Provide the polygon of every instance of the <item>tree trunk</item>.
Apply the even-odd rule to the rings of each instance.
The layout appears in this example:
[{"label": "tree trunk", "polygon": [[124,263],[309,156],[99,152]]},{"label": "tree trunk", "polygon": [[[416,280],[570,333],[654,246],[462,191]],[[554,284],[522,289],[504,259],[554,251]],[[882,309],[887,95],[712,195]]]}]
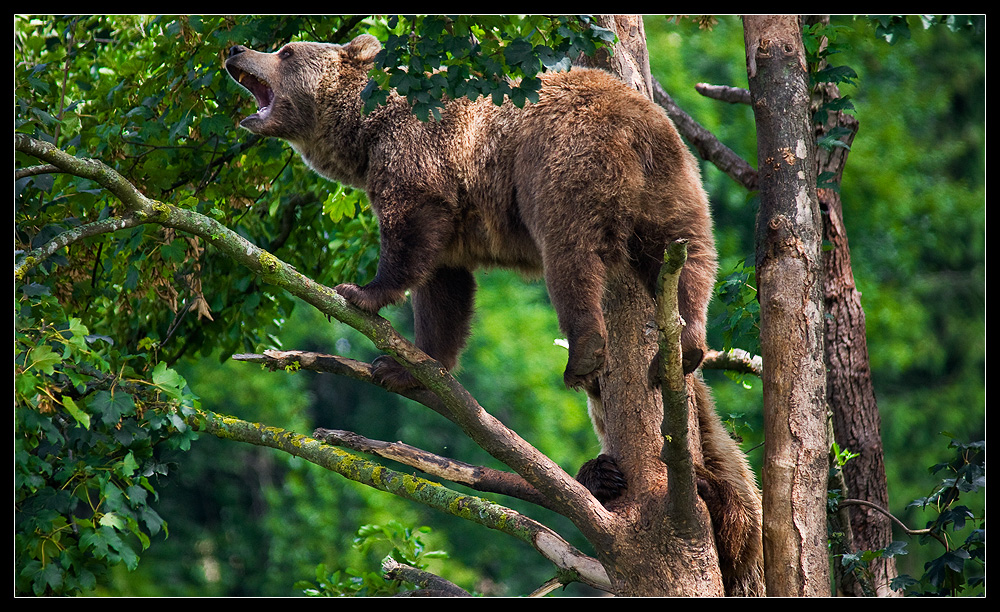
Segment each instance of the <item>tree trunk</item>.
[{"label": "tree trunk", "polygon": [[821,251],[821,221],[817,199],[813,132],[809,112],[808,74],[797,16],[744,16],[749,84],[757,131],[760,202],[757,225],[757,275],[761,316],[762,376],[765,424],[765,456],[762,478],[763,484],[765,576],[768,596],[813,596],[829,594],[826,518],[827,453]]},{"label": "tree trunk", "polygon": [[[888,496],[879,415],[871,375],[866,336],[865,314],[861,304],[861,295],[855,286],[840,194],[836,188],[822,188],[817,191],[824,220],[823,237],[828,246],[823,255],[826,317],[825,346],[827,369],[827,401],[832,417],[834,436],[840,447],[860,455],[846,463],[842,474],[847,487],[842,496],[863,499],[888,510]],[[844,133],[836,138],[845,145],[817,149],[817,176],[827,175],[824,184],[840,185],[845,164],[858,127],[857,118],[839,110],[829,110],[826,115],[826,121],[815,125],[817,140],[838,130]],[[854,506],[849,509],[851,542],[848,552],[882,549],[892,542],[891,520],[884,514],[863,506]],[[879,596],[899,595],[887,585],[897,575],[895,558],[873,560],[870,566],[873,574],[875,594]],[[813,112],[841,96],[835,85],[826,82],[813,90]],[[840,588],[843,592],[859,596],[866,594],[855,580],[846,575]],[[809,16],[806,23],[829,23],[829,16]]]},{"label": "tree trunk", "polygon": [[[654,304],[640,281],[630,273],[610,281],[605,306],[608,340],[606,373],[600,379],[607,426],[605,439],[630,484],[627,493],[612,506],[618,518],[607,548],[598,552],[618,593],[629,596],[722,596],[723,586],[708,515],[704,503],[698,502],[696,515],[691,522],[669,514],[669,476],[660,455],[664,444],[660,424],[663,419],[663,406],[659,389],[649,383],[649,364],[654,361],[657,348],[657,330],[649,324],[654,318]],[[698,432],[697,423],[688,430]]]}]

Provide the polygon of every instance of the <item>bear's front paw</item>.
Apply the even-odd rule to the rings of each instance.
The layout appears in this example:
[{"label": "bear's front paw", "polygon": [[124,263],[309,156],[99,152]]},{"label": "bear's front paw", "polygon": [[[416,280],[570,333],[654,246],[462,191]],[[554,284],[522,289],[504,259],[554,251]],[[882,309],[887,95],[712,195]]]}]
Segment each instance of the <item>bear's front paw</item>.
[{"label": "bear's front paw", "polygon": [[385,306],[404,301],[406,296],[405,290],[397,289],[389,289],[377,279],[362,287],[348,283],[337,285],[334,289],[352,304],[365,311],[375,314]]},{"label": "bear's front paw", "polygon": [[588,461],[582,465],[576,477],[578,481],[591,491],[595,498],[604,505],[622,495],[627,489],[627,482],[613,458],[605,454],[601,454],[596,458]]},{"label": "bear's front paw", "polygon": [[376,383],[394,392],[399,392],[414,388],[421,387],[421,383],[408,371],[391,357],[384,355],[375,359],[372,364],[372,377]]},{"label": "bear's front paw", "polygon": [[385,303],[377,299],[374,292],[354,284],[346,283],[335,286],[335,291],[345,298],[348,302],[365,311],[372,313],[377,313]]}]

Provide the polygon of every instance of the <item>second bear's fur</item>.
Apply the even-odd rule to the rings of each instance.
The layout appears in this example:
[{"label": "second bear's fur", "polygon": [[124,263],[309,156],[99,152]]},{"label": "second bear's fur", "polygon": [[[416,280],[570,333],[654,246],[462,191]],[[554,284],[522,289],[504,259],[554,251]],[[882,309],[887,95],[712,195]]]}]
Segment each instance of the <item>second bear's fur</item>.
[{"label": "second bear's fur", "polygon": [[[364,34],[345,45],[294,42],[271,54],[234,46],[226,63],[227,71],[256,97],[260,110],[241,122],[250,132],[286,139],[312,168],[328,178],[366,190],[379,223],[381,252],[376,277],[366,285],[341,284],[336,290],[354,305],[373,313],[412,294],[417,346],[451,370],[455,367],[468,335],[473,310],[476,268],[500,266],[543,275],[570,352],[563,379],[570,388],[591,387],[604,365],[607,338],[602,307],[606,279],[618,268],[634,268],[652,294],[667,243],[686,239],[689,255],[681,275],[678,293],[680,313],[686,323],[681,340],[687,372],[698,366],[705,350],[706,312],[716,278],[716,256],[709,209],[696,162],[663,110],[607,73],[583,69],[543,75],[538,101],[519,109],[509,102],[499,106],[487,98],[447,100],[438,121],[419,122],[404,99],[393,93],[385,105],[363,115],[361,94],[381,45],[375,38]],[[698,388],[706,462],[700,485],[713,517],[729,594],[760,594],[760,499],[743,455],[722,429],[703,384]],[[387,387],[400,390],[417,384],[410,374],[392,359],[379,358],[372,372]],[[609,478],[605,499],[616,496],[625,484]],[[599,481],[605,466],[616,472],[609,457],[590,468]]]}]

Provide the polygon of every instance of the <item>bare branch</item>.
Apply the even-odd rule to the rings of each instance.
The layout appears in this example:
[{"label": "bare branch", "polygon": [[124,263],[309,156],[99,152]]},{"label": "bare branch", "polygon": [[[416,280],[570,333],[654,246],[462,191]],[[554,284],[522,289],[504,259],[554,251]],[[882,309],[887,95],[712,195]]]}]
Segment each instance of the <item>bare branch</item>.
[{"label": "bare branch", "polygon": [[729,86],[716,85],[712,85],[705,83],[699,83],[695,85],[696,91],[702,95],[710,98],[733,104],[750,104],[750,94],[748,89]]},{"label": "bare branch", "polygon": [[[300,368],[312,371],[336,374],[386,388],[373,378],[371,364],[335,355],[296,350],[288,351],[267,350],[262,354],[236,354],[232,356],[233,360],[254,363],[259,363],[272,370],[291,368]],[[397,393],[402,396],[417,402],[433,410],[451,421],[455,422],[451,412],[437,395],[425,388],[412,388]]]},{"label": "bare branch", "polygon": [[313,432],[313,437],[332,445],[376,455],[420,470],[435,477],[464,485],[479,491],[503,494],[537,504],[552,509],[550,502],[520,476],[515,474],[483,466],[477,466],[431,453],[402,442],[389,442],[370,439],[353,432],[318,428]]},{"label": "bare branch", "polygon": [[751,191],[756,190],[758,180],[757,171],[733,151],[718,140],[714,135],[699,124],[678,106],[658,82],[654,78],[653,83],[654,101],[663,106],[681,134],[697,151],[700,157],[712,163],[734,180]]},{"label": "bare branch", "polygon": [[910,528],[886,509],[877,504],[865,500],[848,498],[839,501],[839,506],[861,506],[873,509],[883,514],[899,526],[907,535],[931,535],[940,541],[948,551],[949,547],[946,540],[933,532],[931,529],[914,529]]},{"label": "bare branch", "polygon": [[403,593],[403,596],[466,597],[471,597],[471,594],[453,583],[436,575],[397,561],[388,555],[382,562],[382,568],[385,578],[392,580],[398,580],[419,586],[421,590]]},{"label": "bare branch", "polygon": [[566,585],[557,577],[549,580],[530,594],[529,597],[543,597],[560,588]]}]

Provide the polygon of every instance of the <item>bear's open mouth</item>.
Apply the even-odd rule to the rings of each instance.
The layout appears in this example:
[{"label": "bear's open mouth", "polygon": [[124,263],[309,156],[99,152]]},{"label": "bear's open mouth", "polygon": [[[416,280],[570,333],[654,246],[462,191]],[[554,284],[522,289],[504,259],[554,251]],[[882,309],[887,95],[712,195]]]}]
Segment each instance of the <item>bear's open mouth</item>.
[{"label": "bear's open mouth", "polygon": [[227,67],[230,74],[238,83],[254,95],[258,106],[258,111],[255,116],[259,118],[264,118],[269,112],[274,99],[274,92],[266,81],[250,73],[235,67]]}]

